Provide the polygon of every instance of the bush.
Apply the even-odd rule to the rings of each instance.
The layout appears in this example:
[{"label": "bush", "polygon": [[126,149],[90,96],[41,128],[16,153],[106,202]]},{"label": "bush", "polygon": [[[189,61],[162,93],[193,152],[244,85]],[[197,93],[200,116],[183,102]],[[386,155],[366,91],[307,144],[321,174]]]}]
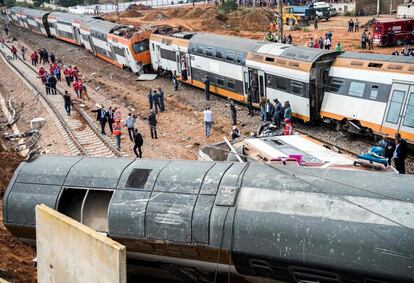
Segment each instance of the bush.
[{"label": "bush", "polygon": [[238,6],[236,2],[232,0],[225,0],[221,6],[220,6],[219,10],[223,11],[224,13],[228,13],[237,10]]},{"label": "bush", "polygon": [[16,1],[14,0],[5,0],[4,3],[4,5],[8,6],[12,6],[16,4]]},{"label": "bush", "polygon": [[343,16],[348,17],[353,16],[356,14],[353,12],[348,11],[344,13]]},{"label": "bush", "polygon": [[307,27],[303,27],[302,30],[304,32],[310,32],[309,28]]}]

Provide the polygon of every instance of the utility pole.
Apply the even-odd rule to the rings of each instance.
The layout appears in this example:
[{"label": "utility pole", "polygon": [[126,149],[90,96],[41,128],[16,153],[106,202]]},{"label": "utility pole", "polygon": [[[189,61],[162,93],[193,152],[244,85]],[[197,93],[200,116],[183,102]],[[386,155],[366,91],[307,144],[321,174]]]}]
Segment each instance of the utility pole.
[{"label": "utility pole", "polygon": [[278,22],[279,40],[282,41],[283,33],[283,13],[282,0],[278,0],[278,11],[279,17]]},{"label": "utility pole", "polygon": [[380,0],[377,0],[377,18],[379,18],[380,12]]}]

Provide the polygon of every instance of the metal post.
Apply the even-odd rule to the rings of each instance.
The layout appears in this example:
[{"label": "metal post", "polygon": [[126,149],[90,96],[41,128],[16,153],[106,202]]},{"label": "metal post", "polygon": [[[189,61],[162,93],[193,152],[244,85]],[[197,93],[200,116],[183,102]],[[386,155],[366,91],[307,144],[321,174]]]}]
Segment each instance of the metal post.
[{"label": "metal post", "polygon": [[377,0],[377,19],[379,17],[380,13],[380,0]]},{"label": "metal post", "polygon": [[390,3],[390,14],[392,14],[393,0],[391,0]]},{"label": "metal post", "polygon": [[278,23],[279,39],[281,41],[282,41],[283,33],[283,13],[282,0],[278,0],[278,12],[279,16]]}]

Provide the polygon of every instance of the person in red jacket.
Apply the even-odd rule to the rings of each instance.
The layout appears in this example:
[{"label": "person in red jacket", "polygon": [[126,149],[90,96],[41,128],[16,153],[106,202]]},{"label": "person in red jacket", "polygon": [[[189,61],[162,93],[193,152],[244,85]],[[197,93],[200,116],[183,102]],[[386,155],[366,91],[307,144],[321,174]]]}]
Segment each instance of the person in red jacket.
[{"label": "person in red jacket", "polygon": [[284,135],[292,135],[293,130],[293,126],[289,118],[285,118],[284,120],[285,122]]},{"label": "person in red jacket", "polygon": [[116,146],[117,150],[120,150],[121,148],[121,133],[122,135],[121,128],[121,121],[119,120],[120,121],[116,121],[113,126],[113,134],[115,137],[116,142]]},{"label": "person in red jacket", "polygon": [[79,77],[79,80],[77,82],[77,87],[79,95],[79,98],[82,99],[83,99],[82,95],[83,87],[83,82]]},{"label": "person in red jacket", "polygon": [[31,58],[32,64],[33,66],[37,66],[37,56],[38,58],[36,51],[35,51],[31,54]]},{"label": "person in red jacket", "polygon": [[13,55],[13,60],[18,58],[17,55],[17,50],[15,46],[13,45],[11,49],[11,51]]},{"label": "person in red jacket", "polygon": [[71,78],[72,80],[72,71],[71,66],[69,66],[64,69],[64,74],[66,81],[68,87],[70,87],[70,85],[72,81]]},{"label": "person in red jacket", "polygon": [[50,74],[54,74],[55,66],[54,64],[51,64],[49,69],[50,73]]},{"label": "person in red jacket", "polygon": [[80,72],[77,66],[75,65],[72,69],[72,74],[73,80],[74,80],[78,81],[79,79],[79,74]]},{"label": "person in red jacket", "polygon": [[43,84],[45,83],[45,77],[47,72],[46,71],[43,66],[41,68],[40,66],[39,73],[39,77],[40,77]]},{"label": "person in red jacket", "polygon": [[78,99],[80,99],[80,94],[78,86],[78,81],[74,81],[72,84],[73,88]]}]

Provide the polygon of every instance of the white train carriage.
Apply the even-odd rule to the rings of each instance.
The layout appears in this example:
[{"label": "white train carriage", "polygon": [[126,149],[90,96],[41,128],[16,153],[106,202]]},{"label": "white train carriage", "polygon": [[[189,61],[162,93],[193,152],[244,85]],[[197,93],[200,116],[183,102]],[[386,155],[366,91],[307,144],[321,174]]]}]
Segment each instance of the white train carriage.
[{"label": "white train carriage", "polygon": [[[165,70],[173,72],[176,72],[177,76],[181,76],[182,74],[183,65],[189,66],[189,58],[188,51],[189,41],[193,35],[193,33],[181,32],[173,33],[171,29],[163,29],[165,30],[153,32],[150,37],[150,54],[151,58],[152,68],[157,71],[161,70]],[[162,33],[172,33],[169,35],[165,35]],[[192,75],[187,74],[190,79]]]},{"label": "white train carriage", "polygon": [[331,69],[329,75],[329,87],[326,91],[320,113],[325,122],[336,122],[341,132],[348,132],[362,134],[378,134],[392,136],[399,131],[404,138],[414,142],[414,58],[410,57],[347,52],[338,57]]},{"label": "white train carriage", "polygon": [[50,12],[32,9],[25,9],[27,8],[23,9],[21,13],[25,15],[25,18],[21,17],[25,22],[27,30],[28,29],[35,33],[40,34],[47,36],[50,34],[48,29],[47,20],[47,16],[48,16]]},{"label": "white train carriage", "polygon": [[272,101],[277,98],[282,103],[285,101],[289,101],[292,107],[292,116],[296,117],[306,122],[311,121],[316,121],[319,117],[319,111],[323,100],[324,87],[329,69],[335,59],[337,52],[318,49],[312,49],[301,47],[295,47],[290,45],[274,43],[267,43],[260,46],[250,53],[247,58],[246,65],[248,69],[248,73],[243,76],[256,77],[259,87],[256,101],[262,97],[265,96]]},{"label": "white train carriage", "polygon": [[26,27],[24,26],[22,18],[21,13],[25,8],[16,6],[9,8],[9,18],[12,23],[20,27],[24,27],[22,28]]},{"label": "white train carriage", "polygon": [[52,36],[61,40],[69,42],[75,44],[80,45],[79,37],[80,37],[73,25],[73,22],[80,19],[80,15],[73,14],[60,12],[53,12],[48,15],[48,20],[50,32]]}]

